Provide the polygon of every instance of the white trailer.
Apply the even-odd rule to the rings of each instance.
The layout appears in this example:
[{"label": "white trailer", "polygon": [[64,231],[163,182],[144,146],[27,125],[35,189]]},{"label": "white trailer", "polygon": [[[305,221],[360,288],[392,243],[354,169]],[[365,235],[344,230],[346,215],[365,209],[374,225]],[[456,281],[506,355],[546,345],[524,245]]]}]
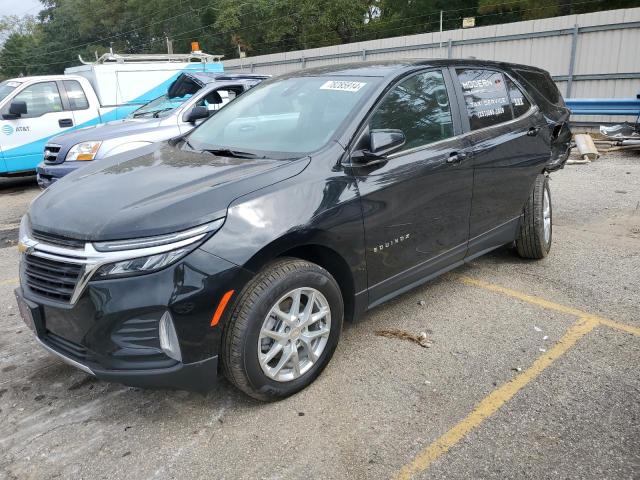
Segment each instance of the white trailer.
[{"label": "white trailer", "polygon": [[0,83],[0,176],[33,171],[41,160],[43,148],[49,138],[67,131],[123,118],[141,105],[164,94],[173,81],[183,72],[223,72],[221,56],[195,52],[190,54],[136,55],[105,54],[94,62],[82,62],[80,66],[67,68],[64,75],[13,78]]}]

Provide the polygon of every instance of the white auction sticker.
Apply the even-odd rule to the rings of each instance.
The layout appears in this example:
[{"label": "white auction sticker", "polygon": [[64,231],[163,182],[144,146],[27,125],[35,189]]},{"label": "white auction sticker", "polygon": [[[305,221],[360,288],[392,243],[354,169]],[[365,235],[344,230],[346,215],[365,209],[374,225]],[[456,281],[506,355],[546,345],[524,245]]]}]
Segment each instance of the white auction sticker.
[{"label": "white auction sticker", "polygon": [[319,88],[322,90],[333,90],[351,92],[357,92],[366,85],[366,83],[353,81],[327,81]]}]

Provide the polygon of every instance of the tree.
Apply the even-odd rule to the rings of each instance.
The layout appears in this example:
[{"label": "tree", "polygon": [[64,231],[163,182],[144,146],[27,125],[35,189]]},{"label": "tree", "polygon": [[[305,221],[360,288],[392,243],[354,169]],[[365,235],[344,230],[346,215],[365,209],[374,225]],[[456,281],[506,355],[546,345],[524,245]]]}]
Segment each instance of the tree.
[{"label": "tree", "polygon": [[614,0],[587,2],[567,0],[234,0],[40,0],[43,8],[37,16],[24,19],[10,17],[0,18],[0,75],[7,76],[35,74],[60,73],[67,67],[78,64],[78,54],[88,61],[112,49],[120,53],[158,53],[166,51],[166,38],[171,38],[175,53],[189,52],[191,41],[198,40],[204,51],[234,58],[238,56],[238,46],[249,55],[256,55],[326,46],[343,43],[437,31],[442,10],[444,30],[461,28],[462,17],[475,16],[478,26],[565,14],[635,6],[638,0]]},{"label": "tree", "polygon": [[0,78],[23,76],[37,74],[42,71],[38,68],[29,67],[29,59],[37,47],[39,35],[38,26],[34,17],[29,16],[22,18],[15,16],[5,16],[0,19],[0,38],[4,39],[0,53]]}]

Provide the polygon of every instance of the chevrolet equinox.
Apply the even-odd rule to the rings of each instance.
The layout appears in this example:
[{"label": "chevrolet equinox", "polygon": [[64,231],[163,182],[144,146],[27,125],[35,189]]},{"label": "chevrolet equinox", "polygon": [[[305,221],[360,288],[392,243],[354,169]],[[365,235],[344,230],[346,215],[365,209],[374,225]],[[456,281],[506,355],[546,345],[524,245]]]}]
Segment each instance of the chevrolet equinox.
[{"label": "chevrolet equinox", "polygon": [[548,254],[552,240],[552,205],[547,174],[565,166],[570,141],[569,112],[548,72],[529,66],[474,60],[430,60],[363,63],[303,70],[266,81],[227,105],[189,134],[134,152],[120,154],[70,174],[35,199],[21,222],[19,238],[21,283],[16,293],[21,313],[43,347],[78,368],[101,379],[137,386],[204,390],[214,385],[219,371],[245,393],[264,401],[286,397],[309,385],[327,365],[337,345],[343,321],[354,320],[373,307],[496,248],[509,243],[522,258],[541,259]]}]

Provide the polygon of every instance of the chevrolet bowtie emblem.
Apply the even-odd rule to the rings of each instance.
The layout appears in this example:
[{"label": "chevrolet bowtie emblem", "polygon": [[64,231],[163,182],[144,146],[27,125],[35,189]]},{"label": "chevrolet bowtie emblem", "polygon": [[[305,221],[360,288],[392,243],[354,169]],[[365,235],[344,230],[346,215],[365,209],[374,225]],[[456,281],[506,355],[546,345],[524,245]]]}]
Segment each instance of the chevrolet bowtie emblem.
[{"label": "chevrolet bowtie emblem", "polygon": [[27,245],[22,242],[19,242],[18,245],[18,251],[21,253],[31,253],[33,249],[33,248]]}]

